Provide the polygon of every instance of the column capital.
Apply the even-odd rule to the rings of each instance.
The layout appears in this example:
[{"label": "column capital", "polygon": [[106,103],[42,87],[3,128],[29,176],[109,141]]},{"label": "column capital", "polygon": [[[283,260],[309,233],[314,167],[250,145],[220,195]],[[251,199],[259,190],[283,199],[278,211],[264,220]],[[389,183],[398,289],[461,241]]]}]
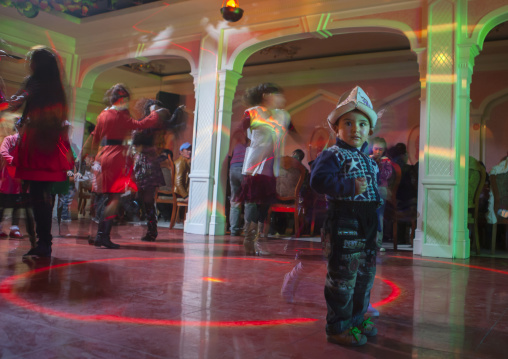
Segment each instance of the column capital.
[{"label": "column capital", "polygon": [[468,68],[470,73],[472,74],[473,69],[476,56],[478,56],[480,52],[480,49],[478,45],[472,42],[457,44],[458,54],[457,58],[458,62],[458,67],[463,69]]},{"label": "column capital", "polygon": [[[220,70],[219,72],[218,70],[219,85],[221,90],[221,94],[224,89],[231,88],[236,91],[236,87],[238,84],[238,82],[243,76],[239,73],[233,70]],[[233,94],[234,96],[234,91]]]}]

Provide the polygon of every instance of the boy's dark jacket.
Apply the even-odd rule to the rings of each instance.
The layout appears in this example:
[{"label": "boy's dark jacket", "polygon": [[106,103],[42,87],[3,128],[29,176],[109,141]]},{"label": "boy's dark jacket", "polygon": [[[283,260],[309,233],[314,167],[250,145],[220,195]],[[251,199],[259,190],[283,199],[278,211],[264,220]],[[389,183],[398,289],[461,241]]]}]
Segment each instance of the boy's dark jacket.
[{"label": "boy's dark jacket", "polygon": [[[312,165],[310,184],[313,190],[322,194],[326,194],[327,200],[346,201],[381,202],[377,187],[379,172],[376,162],[363,152],[368,145],[366,141],[360,150],[347,144],[343,140],[337,139],[336,145],[329,148],[321,153]],[[355,196],[355,178],[366,177],[368,186],[367,190],[362,194]]]}]

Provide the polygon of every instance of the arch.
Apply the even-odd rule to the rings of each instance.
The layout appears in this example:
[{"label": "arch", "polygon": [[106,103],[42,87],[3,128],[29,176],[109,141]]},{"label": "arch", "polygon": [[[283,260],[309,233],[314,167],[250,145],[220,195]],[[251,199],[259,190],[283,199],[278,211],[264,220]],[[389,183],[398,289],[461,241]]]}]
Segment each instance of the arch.
[{"label": "arch", "polygon": [[319,89],[303,97],[297,101],[290,104],[286,106],[286,110],[292,115],[297,113],[322,100],[330,103],[336,105],[340,97],[341,96],[326,90]]},{"label": "arch", "polygon": [[499,8],[491,12],[483,17],[474,28],[472,34],[471,38],[478,46],[482,50],[485,39],[489,32],[496,26],[504,22],[508,21],[508,5]]},{"label": "arch", "polygon": [[505,99],[508,95],[508,88],[505,88],[495,93],[490,95],[486,98],[483,101],[480,105],[477,112],[482,115],[482,123],[483,125],[485,115],[490,113],[494,107],[496,107],[499,103],[504,102]]},{"label": "arch", "polygon": [[[357,20],[349,20],[337,22],[331,27],[326,30],[333,35],[336,35],[357,32],[378,32],[402,34],[409,40],[411,50],[418,48],[418,42],[416,34],[410,26],[404,23],[397,21],[377,19],[359,19]],[[282,35],[278,32],[272,33],[261,39],[250,39],[234,50],[225,68],[242,73],[243,65],[250,56],[261,49],[271,46],[292,41],[313,37],[317,32],[300,32],[296,26],[285,30],[288,34]]]},{"label": "arch", "polygon": [[479,158],[485,163],[485,155],[486,133],[486,129],[485,125],[488,119],[490,119],[490,115],[494,108],[508,100],[508,87],[496,93],[492,94],[485,99],[480,106],[477,112],[481,115],[480,122],[480,145],[479,143],[480,154]]},{"label": "arch", "polygon": [[99,74],[107,70],[130,63],[141,62],[148,62],[152,60],[164,59],[170,56],[182,57],[188,61],[191,67],[191,74],[196,72],[196,65],[191,55],[186,52],[178,50],[171,50],[162,54],[147,50],[147,51],[143,53],[143,61],[140,60],[139,55],[137,58],[135,53],[130,53],[126,55],[120,55],[113,57],[106,58],[91,65],[83,71],[83,73],[80,77],[78,86],[83,88],[92,89],[95,81]]}]

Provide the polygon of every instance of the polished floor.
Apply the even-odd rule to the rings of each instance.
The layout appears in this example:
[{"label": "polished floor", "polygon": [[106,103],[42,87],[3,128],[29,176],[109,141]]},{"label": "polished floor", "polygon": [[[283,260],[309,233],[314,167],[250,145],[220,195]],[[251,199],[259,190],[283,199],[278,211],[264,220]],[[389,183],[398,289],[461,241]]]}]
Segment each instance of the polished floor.
[{"label": "polished floor", "polygon": [[[62,225],[60,236],[55,238],[52,259],[23,260],[21,255],[29,249],[29,240],[0,239],[0,358],[301,358],[505,358],[508,352],[508,259],[474,258],[465,261],[415,257],[408,251],[382,253],[378,259],[378,272],[371,300],[381,313],[376,322],[380,333],[364,347],[352,349],[327,343],[324,332],[326,307],[323,296],[325,268],[318,242],[270,239],[268,246],[273,255],[265,257],[244,257],[241,238],[226,236],[211,237],[185,234],[180,230],[160,229],[159,241],[152,243],[139,242],[144,226],[127,225],[114,227],[113,240],[123,246],[118,250],[97,249],[88,245],[84,235],[95,228],[87,219]],[[301,262],[303,266],[292,304],[280,296],[284,275]]]}]

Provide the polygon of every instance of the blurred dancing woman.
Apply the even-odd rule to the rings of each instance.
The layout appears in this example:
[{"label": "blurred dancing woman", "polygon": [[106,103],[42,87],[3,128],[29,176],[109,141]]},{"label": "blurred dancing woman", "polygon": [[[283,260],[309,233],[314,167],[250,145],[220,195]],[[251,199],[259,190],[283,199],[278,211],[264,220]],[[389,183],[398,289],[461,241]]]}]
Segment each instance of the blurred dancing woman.
[{"label": "blurred dancing woman", "polygon": [[[157,220],[155,204],[155,192],[157,187],[166,185],[160,165],[160,158],[158,157],[156,148],[154,144],[155,138],[159,129],[155,128],[151,128],[134,132],[133,137],[133,144],[136,148],[137,152],[134,168],[135,181],[138,188],[138,197],[140,201],[144,206],[147,220],[147,232],[140,240],[145,241],[152,242],[156,240],[158,234],[157,227]],[[163,104],[159,101],[150,99],[144,103],[143,110],[143,116],[149,116],[151,112],[163,108]],[[172,123],[180,122],[184,127],[185,123],[181,121],[181,117],[185,115],[183,111],[184,106],[180,106],[175,111],[170,121]],[[172,127],[173,132],[182,130],[182,128],[176,128]]]},{"label": "blurred dancing woman", "polygon": [[130,94],[127,88],[122,84],[116,84],[105,93],[110,106],[97,117],[97,125],[92,133],[92,153],[96,153],[98,146],[102,146],[95,159],[93,169],[98,172],[97,177],[97,191],[100,195],[97,206],[97,217],[99,221],[98,230],[95,241],[95,246],[113,249],[119,248],[118,244],[111,242],[110,234],[121,194],[125,192],[126,187],[130,180],[131,164],[127,155],[128,147],[122,142],[131,135],[132,130],[163,127],[163,122],[169,118],[169,112],[165,109],[159,109],[150,113],[147,117],[140,121],[132,119],[128,110]]},{"label": "blurred dancing woman", "polygon": [[50,257],[52,252],[52,237],[51,233],[52,217],[52,202],[51,189],[54,182],[61,182],[66,180],[66,172],[72,168],[74,162],[68,137],[67,102],[61,77],[58,59],[53,52],[44,47],[35,47],[27,55],[27,60],[30,66],[31,73],[26,80],[22,89],[9,99],[9,110],[15,111],[25,104],[20,124],[19,139],[13,155],[13,163],[16,167],[15,176],[30,184],[30,198],[36,225],[36,231],[38,238],[37,246],[29,251],[25,256]]},{"label": "blurred dancing woman", "polygon": [[262,249],[259,243],[259,236],[268,212],[269,207],[276,197],[276,177],[279,173],[280,158],[283,144],[283,140],[290,123],[289,113],[282,109],[285,105],[285,98],[280,87],[270,83],[264,83],[246,91],[244,98],[245,102],[252,107],[245,111],[244,120],[244,128],[249,127],[249,135],[251,142],[246,151],[242,172],[244,176],[240,193],[236,202],[244,201],[248,203],[255,203],[257,207],[257,213],[253,213],[250,218],[245,218],[246,226],[244,245],[247,255],[266,255],[270,253]]}]

